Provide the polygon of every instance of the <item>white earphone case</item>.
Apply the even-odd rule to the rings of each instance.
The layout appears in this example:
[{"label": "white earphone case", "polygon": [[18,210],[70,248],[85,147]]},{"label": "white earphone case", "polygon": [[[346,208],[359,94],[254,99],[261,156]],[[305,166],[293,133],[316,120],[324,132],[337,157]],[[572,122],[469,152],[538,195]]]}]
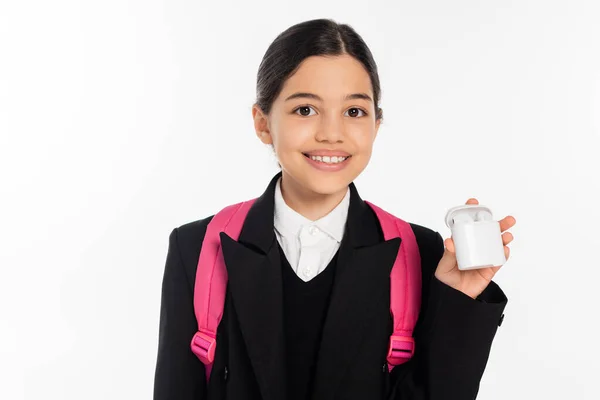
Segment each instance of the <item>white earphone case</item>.
[{"label": "white earphone case", "polygon": [[458,267],[461,271],[502,265],[506,262],[499,221],[494,221],[490,208],[480,205],[461,205],[448,210],[445,220],[446,224],[451,230],[456,252]]}]

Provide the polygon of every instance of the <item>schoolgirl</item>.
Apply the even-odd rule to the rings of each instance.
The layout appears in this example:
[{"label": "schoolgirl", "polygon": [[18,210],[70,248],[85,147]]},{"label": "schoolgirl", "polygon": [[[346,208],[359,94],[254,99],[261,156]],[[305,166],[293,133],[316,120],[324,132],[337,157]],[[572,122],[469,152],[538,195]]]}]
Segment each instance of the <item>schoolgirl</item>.
[{"label": "schoolgirl", "polygon": [[[159,343],[154,390],[154,400],[283,400],[384,399],[407,400],[475,399],[494,337],[508,299],[492,279],[500,266],[480,270],[462,271],[457,268],[452,239],[426,227],[410,223],[420,253],[421,302],[414,334],[415,349],[409,361],[391,368],[386,359],[392,327],[390,311],[390,272],[404,239],[386,240],[374,210],[361,198],[353,181],[366,168],[383,115],[379,106],[380,86],[376,65],[366,44],[350,26],[322,19],[296,24],[279,35],[269,47],[258,70],[257,99],[252,111],[257,138],[273,148],[281,167],[249,210],[238,239],[222,236],[222,252],[227,269],[228,281],[221,322],[218,326],[216,351],[208,381],[205,366],[190,349],[190,341],[199,328],[194,311],[195,280],[202,244],[212,216],[179,226],[171,232],[162,288]],[[513,226],[516,221],[511,215],[499,221],[503,232]],[[512,235],[506,231],[503,235],[506,256]]]}]

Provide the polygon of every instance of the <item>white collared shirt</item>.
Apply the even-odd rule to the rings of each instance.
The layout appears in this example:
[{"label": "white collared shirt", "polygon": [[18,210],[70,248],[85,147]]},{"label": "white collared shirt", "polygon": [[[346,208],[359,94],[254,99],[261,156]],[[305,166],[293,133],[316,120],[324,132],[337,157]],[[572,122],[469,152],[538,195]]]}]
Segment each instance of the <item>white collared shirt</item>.
[{"label": "white collared shirt", "polygon": [[341,202],[327,215],[315,221],[309,219],[301,215],[288,206],[283,198],[280,186],[281,177],[276,184],[274,207],[274,226],[277,239],[286,257],[295,273],[305,282],[309,281],[325,269],[339,248],[344,232],[347,219],[350,197],[349,189]]}]

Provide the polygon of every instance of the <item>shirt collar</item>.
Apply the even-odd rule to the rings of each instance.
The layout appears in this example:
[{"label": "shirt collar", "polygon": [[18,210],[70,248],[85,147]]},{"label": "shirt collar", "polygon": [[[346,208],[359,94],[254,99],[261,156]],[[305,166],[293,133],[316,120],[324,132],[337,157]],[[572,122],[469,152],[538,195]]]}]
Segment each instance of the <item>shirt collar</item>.
[{"label": "shirt collar", "polygon": [[329,213],[316,221],[312,221],[298,213],[287,205],[283,198],[280,185],[281,179],[279,179],[276,184],[274,204],[274,227],[282,236],[297,237],[302,227],[309,225],[315,225],[338,242],[342,240],[347,219],[350,200],[350,189],[348,188],[345,196],[339,204]]}]

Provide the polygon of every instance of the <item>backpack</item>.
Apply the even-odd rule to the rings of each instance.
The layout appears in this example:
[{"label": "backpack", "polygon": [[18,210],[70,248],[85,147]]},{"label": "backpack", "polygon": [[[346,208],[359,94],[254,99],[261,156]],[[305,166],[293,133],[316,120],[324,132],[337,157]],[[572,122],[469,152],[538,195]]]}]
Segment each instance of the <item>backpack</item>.
[{"label": "backpack", "polygon": [[[191,343],[192,352],[205,364],[206,378],[209,379],[216,349],[216,334],[223,312],[227,283],[227,273],[220,243],[220,232],[224,232],[234,240],[238,240],[246,216],[255,199],[226,207],[215,215],[209,223],[204,237],[198,262],[194,290],[194,308],[199,330],[193,337]],[[385,240],[401,237],[401,244],[390,274],[391,287],[390,296],[390,308],[393,319],[393,332],[390,338],[387,356],[387,362],[390,373],[394,366],[405,363],[412,358],[415,348],[415,342],[412,336],[421,305],[421,263],[418,245],[410,224],[390,214],[367,201],[378,217]]]}]

